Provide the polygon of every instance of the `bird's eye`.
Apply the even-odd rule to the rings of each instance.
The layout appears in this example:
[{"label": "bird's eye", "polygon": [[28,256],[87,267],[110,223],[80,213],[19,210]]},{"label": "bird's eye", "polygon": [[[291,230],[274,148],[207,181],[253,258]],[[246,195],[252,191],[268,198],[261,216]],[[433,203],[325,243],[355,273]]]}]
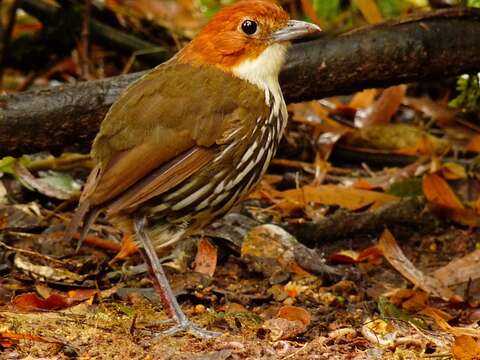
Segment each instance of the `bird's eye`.
[{"label": "bird's eye", "polygon": [[241,27],[242,31],[246,34],[248,35],[252,35],[256,33],[258,28],[258,26],[256,22],[251,20],[246,20],[242,23]]}]

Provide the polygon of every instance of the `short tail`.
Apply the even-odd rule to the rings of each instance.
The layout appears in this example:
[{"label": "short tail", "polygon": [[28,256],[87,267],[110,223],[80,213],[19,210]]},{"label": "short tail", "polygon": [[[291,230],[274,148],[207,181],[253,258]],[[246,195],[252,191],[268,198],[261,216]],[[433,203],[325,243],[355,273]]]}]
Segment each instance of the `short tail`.
[{"label": "short tail", "polygon": [[76,250],[78,251],[90,227],[96,219],[100,211],[99,207],[95,206],[92,207],[90,197],[95,189],[101,173],[101,164],[97,164],[88,177],[77,208],[74,215],[71,220],[66,229],[64,239],[65,241],[69,241],[74,237],[76,232],[80,230],[80,235]]},{"label": "short tail", "polygon": [[94,222],[98,216],[100,209],[95,207],[91,208],[89,200],[84,200],[86,201],[81,202],[76,210],[74,215],[71,220],[66,229],[64,239],[65,241],[69,241],[74,238],[77,231],[81,233],[80,234],[76,248],[76,253],[79,250],[85,237],[87,234],[89,229]]}]

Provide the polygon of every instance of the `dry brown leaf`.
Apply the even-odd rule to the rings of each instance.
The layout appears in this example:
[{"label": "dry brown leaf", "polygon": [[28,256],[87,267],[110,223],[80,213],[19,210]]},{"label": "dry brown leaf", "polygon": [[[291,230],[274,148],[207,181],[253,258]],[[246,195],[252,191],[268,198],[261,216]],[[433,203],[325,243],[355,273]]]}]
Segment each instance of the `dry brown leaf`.
[{"label": "dry brown leaf", "polygon": [[277,317],[286,319],[292,321],[297,321],[297,320],[301,322],[306,326],[310,325],[311,319],[311,315],[308,311],[303,308],[294,306],[290,306],[286,305],[280,308],[278,312]]},{"label": "dry brown leaf", "polygon": [[377,125],[388,124],[393,116],[399,109],[407,89],[407,85],[400,85],[385,89],[375,103],[371,107],[367,116],[363,119],[358,121],[361,122],[360,127],[367,127]]},{"label": "dry brown leaf", "polygon": [[442,178],[436,174],[426,174],[423,178],[423,190],[424,194],[428,201],[439,207],[460,210],[464,210],[465,208],[461,202],[452,190],[446,181]]},{"label": "dry brown leaf", "polygon": [[473,328],[467,327],[463,327],[451,326],[447,321],[444,312],[438,309],[430,307],[427,307],[420,312],[421,314],[426,315],[432,318],[440,328],[440,329],[449,333],[455,336],[471,336],[476,338],[480,338],[480,329]]},{"label": "dry brown leaf", "polygon": [[405,124],[397,123],[392,123],[385,125],[374,125],[354,131],[346,132],[341,140],[341,144],[354,148],[358,148],[372,150],[379,150],[386,152],[403,155],[422,155],[443,154],[451,147],[448,141],[434,136],[417,127]]},{"label": "dry brown leaf", "polygon": [[209,240],[205,238],[201,238],[198,243],[196,256],[195,261],[194,271],[200,273],[211,276],[213,276],[216,268],[217,262],[217,249]]},{"label": "dry brown leaf", "polygon": [[453,355],[456,360],[480,360],[480,346],[476,340],[470,336],[462,335],[456,338],[452,350]]},{"label": "dry brown leaf", "polygon": [[447,105],[440,103],[434,101],[427,97],[415,98],[409,97],[405,97],[403,103],[404,105],[408,106],[413,109],[423,113],[427,117],[435,120],[438,125],[443,126],[451,126],[455,121],[457,113],[455,110],[450,109]]},{"label": "dry brown leaf", "polygon": [[466,150],[469,151],[473,152],[480,153],[480,135],[475,135],[466,146]]},{"label": "dry brown leaf", "polygon": [[434,271],[431,275],[436,278],[446,287],[463,283],[480,278],[479,264],[480,262],[480,250],[476,250],[471,253],[461,258],[455,259],[446,265]]},{"label": "dry brown leaf", "polygon": [[377,96],[378,90],[376,89],[367,89],[360,92],[358,92],[353,96],[351,102],[350,100],[349,106],[356,109],[361,108],[366,108],[373,104],[376,94]]},{"label": "dry brown leaf", "polygon": [[[346,209],[355,210],[371,205],[375,208],[382,206],[386,204],[398,201],[398,197],[379,192],[352,188],[343,187],[332,185],[322,185],[318,186],[305,186],[301,188],[283,191],[277,191],[272,194],[273,197],[288,202],[298,208],[303,208],[309,203],[315,203],[325,205],[336,205]],[[281,208],[283,203],[278,203],[277,206]]]},{"label": "dry brown leaf", "polygon": [[407,279],[413,283],[414,285],[430,294],[435,295],[447,300],[454,294],[450,289],[443,287],[440,281],[433,277],[428,276],[415,267],[405,255],[398,245],[392,233],[387,229],[385,229],[380,238],[378,246],[382,249],[383,254],[392,266]]}]

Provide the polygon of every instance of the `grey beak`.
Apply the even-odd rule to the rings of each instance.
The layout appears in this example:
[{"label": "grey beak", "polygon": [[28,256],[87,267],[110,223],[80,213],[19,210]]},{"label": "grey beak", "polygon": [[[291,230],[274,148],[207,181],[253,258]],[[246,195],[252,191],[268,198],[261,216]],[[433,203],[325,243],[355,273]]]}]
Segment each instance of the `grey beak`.
[{"label": "grey beak", "polygon": [[321,28],[314,24],[302,21],[294,20],[289,20],[286,27],[280,29],[271,34],[271,40],[275,42],[289,41],[309,35],[321,32]]}]

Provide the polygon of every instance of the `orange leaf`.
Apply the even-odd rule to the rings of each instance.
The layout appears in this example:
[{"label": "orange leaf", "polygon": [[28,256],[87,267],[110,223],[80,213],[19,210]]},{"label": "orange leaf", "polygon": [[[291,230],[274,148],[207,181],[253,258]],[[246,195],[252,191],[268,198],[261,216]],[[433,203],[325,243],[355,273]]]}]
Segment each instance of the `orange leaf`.
[{"label": "orange leaf", "polygon": [[480,153],[480,135],[475,135],[470,141],[466,147],[466,150],[473,152]]},{"label": "orange leaf", "polygon": [[69,306],[69,303],[67,298],[58,294],[52,294],[45,299],[40,298],[34,293],[27,293],[16,296],[12,301],[15,308],[22,311],[54,310],[57,310],[65,308]]},{"label": "orange leaf", "polygon": [[480,360],[480,347],[478,343],[470,336],[463,335],[456,338],[452,350],[453,355],[456,360]]},{"label": "orange leaf", "polygon": [[362,123],[362,127],[366,127],[374,125],[385,124],[389,123],[394,114],[398,111],[404,97],[407,89],[407,85],[400,85],[385,89],[379,98],[374,104],[371,108],[371,112],[368,117],[364,119]]},{"label": "orange leaf", "polygon": [[426,174],[423,179],[423,190],[424,194],[428,201],[440,207],[444,208],[460,210],[464,210],[465,208],[461,202],[444,179],[439,176],[435,174]]},{"label": "orange leaf", "polygon": [[201,238],[198,243],[197,254],[196,254],[194,271],[211,276],[213,276],[216,268],[217,260],[217,248],[213,245],[205,238]]},{"label": "orange leaf", "polygon": [[306,326],[310,325],[311,319],[311,315],[308,311],[303,308],[294,306],[290,306],[286,305],[280,308],[277,315],[279,318],[283,318],[291,321],[295,321],[297,320],[301,322]]}]

